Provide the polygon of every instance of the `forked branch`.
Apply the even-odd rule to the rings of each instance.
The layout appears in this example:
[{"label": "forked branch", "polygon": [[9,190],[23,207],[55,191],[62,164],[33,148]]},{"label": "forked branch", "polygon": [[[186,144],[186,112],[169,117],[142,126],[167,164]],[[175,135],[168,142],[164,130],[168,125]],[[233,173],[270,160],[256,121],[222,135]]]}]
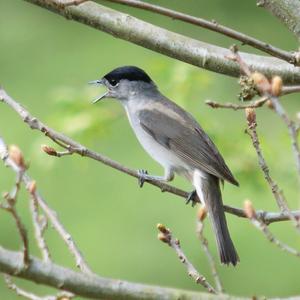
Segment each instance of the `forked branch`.
[{"label": "forked branch", "polygon": [[[132,177],[139,178],[139,175],[137,171],[124,166],[121,164],[101,154],[86,148],[86,147],[59,132],[54,130],[31,115],[25,108],[12,98],[2,89],[0,89],[0,101],[2,101],[13,109],[31,129],[40,131],[57,144],[64,148],[72,154],[78,154],[84,157],[87,157],[102,163]],[[261,220],[267,224],[273,223],[274,222],[285,221],[290,219],[289,215],[283,212],[272,212],[258,211],[257,215]],[[186,200],[190,193],[159,181],[152,180],[147,182],[152,185],[157,187],[164,192],[168,192],[181,197]],[[228,213],[235,215],[239,217],[246,218],[246,216],[243,209],[232,207],[224,204],[224,210]],[[292,214],[296,217],[300,217],[300,211],[293,211]],[[52,148],[45,152],[53,151],[51,155],[55,155],[55,149]]]}]

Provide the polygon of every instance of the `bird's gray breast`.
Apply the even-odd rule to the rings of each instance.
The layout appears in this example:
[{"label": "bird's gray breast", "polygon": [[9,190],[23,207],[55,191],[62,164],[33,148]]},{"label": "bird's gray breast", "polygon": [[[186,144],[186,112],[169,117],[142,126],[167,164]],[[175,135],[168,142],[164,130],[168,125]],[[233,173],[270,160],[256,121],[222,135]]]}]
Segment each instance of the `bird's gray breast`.
[{"label": "bird's gray breast", "polygon": [[188,169],[188,166],[177,156],[172,151],[155,140],[152,135],[145,131],[141,124],[143,120],[140,120],[139,116],[139,112],[147,107],[149,110],[149,105],[146,104],[140,101],[140,102],[135,101],[133,104],[129,102],[125,105],[125,109],[131,126],[138,140],[147,153],[155,160],[159,163],[164,167],[173,169],[175,171],[179,171],[183,169]]}]

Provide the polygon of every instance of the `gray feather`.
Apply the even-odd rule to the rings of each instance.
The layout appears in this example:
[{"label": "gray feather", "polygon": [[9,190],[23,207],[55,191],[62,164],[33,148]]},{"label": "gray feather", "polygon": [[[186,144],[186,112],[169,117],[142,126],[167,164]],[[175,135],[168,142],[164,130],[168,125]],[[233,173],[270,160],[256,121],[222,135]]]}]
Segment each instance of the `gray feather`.
[{"label": "gray feather", "polygon": [[[238,183],[232,174],[221,155],[214,144],[204,131],[193,118],[193,117],[178,106],[166,99],[163,103],[165,108],[163,111],[155,109],[149,110],[150,109],[139,110],[138,115],[142,128],[149,134],[159,143],[165,147],[171,150],[187,164],[192,167],[208,173],[217,177],[222,180],[226,180],[234,185],[238,185]],[[180,114],[181,119],[174,118],[174,112]]]},{"label": "gray feather", "polygon": [[220,257],[222,263],[227,264],[231,264],[235,266],[239,261],[239,257],[230,236],[224,212],[221,193],[219,185],[219,181],[216,177],[212,176],[208,176],[207,178],[200,180],[199,185],[201,190],[201,194],[204,198],[205,205],[207,208],[213,227],[215,234],[217,244]]}]

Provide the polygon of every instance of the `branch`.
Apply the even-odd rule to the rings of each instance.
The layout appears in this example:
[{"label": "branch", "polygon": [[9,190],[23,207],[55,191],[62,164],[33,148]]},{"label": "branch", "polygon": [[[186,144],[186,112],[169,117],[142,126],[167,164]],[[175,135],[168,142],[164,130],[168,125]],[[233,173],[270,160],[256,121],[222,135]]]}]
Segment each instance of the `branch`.
[{"label": "branch", "polygon": [[298,257],[300,257],[300,252],[277,239],[267,226],[267,225],[257,218],[255,210],[252,204],[248,199],[244,204],[245,213],[246,213],[249,219],[254,226],[262,232],[269,242],[273,243],[280,249],[285,252],[287,252]]},{"label": "branch", "polygon": [[34,228],[36,240],[39,248],[42,254],[43,259],[46,263],[47,262],[51,260],[50,253],[47,244],[43,235],[45,230],[47,227],[47,220],[44,215],[39,215],[39,202],[35,192],[36,192],[36,184],[34,180],[28,187],[27,189],[29,192],[31,197],[30,206]]},{"label": "branch", "polygon": [[15,284],[13,282],[10,275],[4,274],[5,284],[6,282],[7,287],[13,291],[19,296],[21,296],[27,299],[34,300],[70,300],[74,298],[74,295],[70,293],[66,292],[61,292],[54,296],[45,296],[41,297],[34,294],[30,292],[24,290],[20,288]]},{"label": "branch", "polygon": [[298,130],[296,124],[295,126],[295,122],[290,119],[285,110],[281,104],[278,98],[279,97],[270,97],[271,100],[275,111],[278,115],[283,121],[286,125],[288,129],[289,134],[291,138],[292,143],[292,147],[294,154],[297,166],[297,170],[300,178],[300,150],[298,142]]},{"label": "branch", "polygon": [[[31,194],[36,200],[41,208],[52,223],[53,227],[59,234],[67,245],[71,253],[75,258],[76,262],[76,266],[80,268],[84,273],[92,273],[80,251],[70,235],[66,230],[59,220],[56,212],[51,209],[48,205],[44,199],[38,192],[36,188],[32,189],[32,183],[34,182],[24,170],[13,160],[8,156],[7,148],[2,138],[0,136],[0,159],[2,159],[6,165],[12,169],[16,174],[20,174],[21,170],[23,172],[21,179],[24,184]],[[21,229],[18,224],[18,228],[23,239],[25,244],[25,235],[21,233]],[[24,254],[24,258],[26,253],[28,254],[28,249]]]},{"label": "branch", "polygon": [[217,294],[217,291],[209,284],[204,276],[198,272],[191,262],[188,259],[184,253],[181,247],[180,242],[178,239],[174,238],[171,231],[163,225],[158,223],[157,227],[159,231],[158,238],[158,239],[164,243],[168,244],[176,253],[181,263],[186,267],[188,274],[191,278],[193,278],[196,283],[201,285],[206,289],[207,289],[209,293],[216,294]]},{"label": "branch", "polygon": [[[210,100],[206,100],[205,103],[206,104],[212,108],[224,108],[228,109],[239,110],[249,108],[257,108],[261,107],[267,102],[271,99],[271,95],[270,95],[262,97],[248,104],[225,103],[221,103],[214,101]],[[300,86],[283,86],[280,95],[282,96],[293,93],[299,93],[300,91]],[[297,135],[297,129],[295,125],[296,133]],[[271,108],[274,108],[273,104]]]},{"label": "branch", "polygon": [[196,222],[196,232],[202,247],[208,260],[210,267],[212,275],[215,281],[217,291],[220,293],[224,293],[224,290],[219,274],[218,275],[216,264],[212,254],[211,253],[208,246],[208,241],[204,235],[204,219],[206,218],[207,212],[205,206],[201,206],[198,211],[198,213]]},{"label": "branch", "polygon": [[269,168],[263,155],[262,150],[260,146],[260,143],[256,129],[257,125],[255,112],[252,108],[247,111],[246,109],[246,115],[248,123],[248,131],[245,132],[250,135],[252,142],[254,148],[255,148],[258,159],[258,162],[261,169],[268,184],[273,195],[280,210],[286,214],[292,220],[293,220],[296,227],[299,231],[300,227],[299,218],[295,217],[291,212],[289,208],[284,195],[282,191],[277,184],[270,175]]},{"label": "branch", "polygon": [[[228,61],[225,57],[230,54],[229,50],[189,38],[148,23],[128,15],[103,6],[91,1],[84,2],[80,5],[66,6],[67,1],[49,0],[24,0],[26,1],[35,4],[64,16],[69,19],[77,21],[110,34],[114,36],[157,52],[185,62],[205,69],[235,77],[241,76],[240,69],[238,65],[232,61]],[[280,75],[285,83],[294,84],[300,84],[300,69],[278,59],[274,58],[243,53],[242,56],[245,61],[252,69],[265,74],[270,77],[274,74]]]},{"label": "branch", "polygon": [[31,261],[30,267],[26,270],[21,270],[22,262],[22,253],[11,251],[0,247],[0,271],[15,276],[59,289],[63,289],[79,296],[95,299],[104,299],[117,300],[121,299],[132,300],[174,300],[178,299],[197,300],[209,300],[216,299],[225,300],[229,299],[240,300],[244,298],[234,297],[232,298],[226,295],[218,295],[217,298],[212,295],[196,292],[141,284],[113,279],[104,278],[99,276],[80,273],[57,265],[50,262],[46,263],[34,257],[30,257]]},{"label": "branch", "polygon": [[258,0],[257,2],[257,6],[262,7],[268,10],[269,11],[282,22],[287,26],[287,27],[298,39],[300,42],[300,4],[299,0]]},{"label": "branch", "polygon": [[[278,76],[274,76],[271,82],[262,74],[256,72],[252,73],[247,65],[240,56],[237,51],[237,47],[232,47],[233,56],[227,58],[235,61],[239,64],[241,69],[248,77],[252,79],[259,93],[264,98],[269,98],[271,102],[271,106],[277,114],[283,121],[286,125],[292,142],[292,147],[294,154],[297,166],[298,175],[300,176],[300,150],[298,142],[298,128],[295,124],[289,117],[285,110],[281,104],[278,97],[282,92],[282,79]],[[252,113],[254,117],[253,127],[255,132],[256,125],[255,120],[255,112],[252,108],[254,107],[247,107],[252,109]],[[260,101],[256,102],[260,105]],[[249,129],[251,125],[249,121]],[[287,89],[284,90],[287,92]]]},{"label": "branch", "polygon": [[28,238],[27,231],[16,209],[17,197],[21,186],[21,182],[23,178],[25,170],[25,166],[22,154],[20,150],[16,146],[12,146],[13,150],[8,153],[7,149],[5,153],[0,152],[0,158],[5,162],[10,159],[18,168],[18,172],[16,172],[17,179],[13,191],[10,193],[4,193],[3,197],[5,202],[0,203],[0,208],[5,210],[11,214],[16,224],[17,229],[23,245],[23,267],[24,269],[28,268],[30,263],[29,254],[29,243]]},{"label": "branch", "polygon": [[216,32],[234,39],[239,41],[243,44],[249,45],[273,56],[284,60],[290,63],[294,64],[298,63],[295,58],[295,54],[275,47],[269,44],[237,31],[225,26],[221,25],[214,20],[213,21],[209,21],[189,15],[156,5],[144,2],[137,0],[108,0],[106,1],[122,4],[128,6],[134,7],[153,12],[159,14],[191,24]]},{"label": "branch", "polygon": [[[128,168],[113,160],[87,148],[66,136],[50,128],[33,116],[22,106],[8,95],[4,90],[0,88],[0,102],[2,101],[12,108],[31,129],[40,131],[60,146],[64,147],[73,154],[75,153],[102,163],[119,171],[133,177],[137,178],[139,177],[137,171]],[[267,224],[275,222],[290,220],[289,215],[282,212],[272,212],[258,211],[257,213],[261,220]],[[186,200],[190,193],[177,188],[159,181],[153,181],[146,181],[146,182],[161,189],[162,192],[167,192],[181,197]],[[226,205],[224,205],[224,210],[228,213],[235,215],[239,217],[246,218],[244,210]],[[295,218],[300,218],[300,210],[291,212]],[[54,150],[54,148],[48,147],[48,153]],[[46,151],[45,150],[45,146],[41,147]],[[55,155],[54,151],[51,155]],[[31,184],[31,181],[27,182]]]},{"label": "branch", "polygon": [[224,108],[236,110],[244,109],[249,108],[257,108],[262,106],[268,101],[269,97],[264,97],[260,99],[253,102],[253,103],[248,104],[244,104],[226,103],[221,103],[209,100],[206,100],[205,103],[211,107],[214,108]]},{"label": "branch", "polygon": [[281,95],[285,95],[293,93],[299,93],[300,91],[300,85],[296,85],[298,86],[284,86],[282,87],[282,91]]}]

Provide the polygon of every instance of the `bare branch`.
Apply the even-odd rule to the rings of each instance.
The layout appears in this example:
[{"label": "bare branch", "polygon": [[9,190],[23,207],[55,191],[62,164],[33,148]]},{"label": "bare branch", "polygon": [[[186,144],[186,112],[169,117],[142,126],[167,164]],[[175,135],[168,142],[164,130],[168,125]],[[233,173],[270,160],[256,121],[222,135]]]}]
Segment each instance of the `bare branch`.
[{"label": "bare branch", "polygon": [[29,192],[31,197],[30,206],[35,233],[35,235],[37,242],[39,248],[42,254],[43,259],[46,263],[47,262],[51,260],[49,250],[47,244],[43,235],[45,230],[47,226],[47,220],[44,215],[39,215],[38,199],[35,196],[36,184],[34,180],[27,188]]},{"label": "bare branch", "polygon": [[[0,101],[2,101],[12,108],[24,121],[32,129],[40,131],[60,146],[67,148],[67,150],[85,157],[87,157],[102,163],[128,175],[137,178],[139,177],[137,171],[127,168],[119,163],[108,158],[94,151],[88,149],[84,146],[64,135],[50,128],[29,113],[26,109],[13,99],[2,89],[0,89]],[[259,211],[257,213],[261,220],[267,224],[275,222],[290,220],[289,215],[283,212],[271,212]],[[159,188],[164,192],[168,192],[183,198],[185,202],[190,193],[161,182],[152,180],[154,181],[148,181],[148,183]],[[243,209],[232,207],[224,204],[224,210],[228,213],[235,215],[239,217],[246,218]],[[300,218],[300,211],[291,212],[295,218]],[[51,148],[55,151],[57,150]],[[30,180],[28,184],[32,181]]]},{"label": "bare branch", "polygon": [[[92,273],[86,262],[84,258],[71,236],[66,230],[59,220],[59,219],[55,211],[52,210],[47,204],[43,197],[39,194],[37,190],[35,189],[30,190],[33,181],[26,172],[23,172],[21,179],[24,184],[31,194],[37,201],[40,207],[45,213],[48,218],[51,222],[54,228],[59,234],[67,245],[71,253],[75,258],[77,267],[78,267],[85,273]],[[8,155],[7,148],[2,138],[0,136],[0,157],[5,163],[9,167],[18,174],[22,170],[19,165],[16,164]],[[24,240],[25,235],[22,235]],[[28,257],[28,250],[26,253]]]},{"label": "bare branch", "polygon": [[[177,300],[179,299],[192,300],[250,300],[254,298],[237,297],[224,294],[213,295],[211,294],[170,288],[134,283],[101,277],[96,275],[88,275],[65,268],[52,263],[46,263],[34,257],[31,257],[31,265],[28,269],[20,271],[22,264],[22,253],[8,250],[0,247],[0,270],[1,272],[49,286],[59,289],[62,288],[79,296],[94,299],[102,299],[118,300],[122,299],[131,300]],[[288,299],[300,300],[300,297],[295,296]]]},{"label": "bare branch", "polygon": [[296,62],[294,53],[288,52],[254,38],[245,34],[239,32],[228,27],[221,25],[215,21],[208,21],[204,19],[192,16],[166,8],[160,6],[137,0],[107,0],[107,1],[121,4],[134,7],[153,12],[159,14],[188,23],[213,31],[237,40],[244,44],[249,45],[273,56],[284,60],[290,63],[295,64]]},{"label": "bare branch", "polygon": [[10,289],[15,292],[18,296],[21,296],[27,299],[32,300],[72,300],[70,299],[74,298],[74,294],[67,292],[61,292],[54,296],[53,295],[49,296],[45,296],[41,297],[34,294],[30,292],[28,292],[23,289],[22,289],[15,284],[15,282],[14,284],[10,275],[4,274],[4,276],[5,282],[9,289]]},{"label": "bare branch", "polygon": [[[289,117],[285,111],[278,98],[278,97],[282,92],[282,79],[278,76],[273,77],[271,83],[263,74],[257,73],[259,72],[252,73],[247,65],[243,60],[237,51],[237,47],[232,47],[233,56],[227,57],[230,59],[235,61],[239,64],[242,71],[250,78],[252,77],[256,86],[256,88],[259,92],[265,98],[270,98],[272,105],[272,107],[275,111],[281,118],[284,122],[288,128],[288,131],[291,138],[293,151],[294,153],[297,166],[297,170],[300,177],[300,150],[298,142],[298,128],[295,124]],[[285,92],[288,90],[286,88]]]},{"label": "bare branch", "polygon": [[[165,288],[157,286],[146,285],[113,279],[105,278],[95,275],[91,275],[73,271],[69,269],[59,266],[50,262],[46,263],[36,258],[31,257],[31,265],[28,269],[20,271],[20,267],[22,264],[22,254],[18,252],[10,251],[0,247],[0,271],[4,273],[33,281],[37,283],[68,291],[80,296],[95,299],[104,299],[117,300],[121,299],[134,300],[173,300],[177,299],[196,300],[211,300],[213,299],[228,300],[233,298],[226,295],[218,295],[218,298],[214,298],[209,294],[169,288]],[[234,297],[234,300],[242,300],[246,298]]]},{"label": "bare branch", "polygon": [[43,210],[55,229],[59,234],[68,247],[70,252],[74,257],[76,262],[76,266],[83,272],[87,274],[93,273],[92,272],[88,265],[79,249],[74,241],[72,237],[66,230],[58,218],[57,213],[50,208],[40,194],[36,191],[34,193],[34,197],[37,199],[38,203],[42,210]]},{"label": "bare branch", "polygon": [[[292,214],[294,220],[294,218],[299,220],[300,218],[300,211],[296,211],[282,212],[269,212],[261,210],[256,211],[256,217],[261,220],[261,221],[267,225],[276,222],[291,220],[291,218],[290,214]],[[230,213],[236,216],[244,218],[248,218],[247,217],[242,209],[232,207],[224,205],[224,210],[228,213]]]},{"label": "bare branch", "polygon": [[245,201],[244,205],[245,211],[249,219],[254,226],[261,231],[270,242],[275,244],[278,248],[282,250],[298,257],[300,257],[300,252],[282,242],[275,237],[270,231],[266,224],[264,223],[256,217],[256,213],[254,207],[253,207],[251,202],[248,200],[249,201]]},{"label": "bare branch", "polygon": [[201,284],[204,288],[208,290],[209,293],[217,294],[217,291],[209,284],[204,276],[198,272],[191,262],[188,260],[182,249],[180,245],[180,241],[172,236],[172,232],[162,224],[158,224],[157,227],[159,231],[158,238],[158,239],[167,244],[175,251],[179,259],[183,264],[186,268],[189,276],[194,279],[194,280],[197,284]]},{"label": "bare branch", "polygon": [[[297,0],[258,0],[257,2],[257,6],[262,7],[268,10],[282,22],[287,26],[287,27],[298,39],[300,42],[300,2]],[[300,56],[299,58],[298,56],[298,62],[299,60]]]},{"label": "bare branch", "polygon": [[[248,104],[225,103],[221,103],[214,101],[210,100],[206,100],[205,103],[211,107],[214,108],[223,108],[237,110],[242,110],[248,108],[258,108],[263,106],[267,101],[271,99],[271,98],[270,94],[269,96],[265,96]],[[293,93],[299,93],[300,91],[300,86],[286,86],[282,87],[281,95],[285,95]],[[295,129],[297,129],[296,126]]]},{"label": "bare branch", "polygon": [[204,234],[204,220],[206,216],[206,210],[205,206],[201,206],[199,209],[197,218],[196,222],[196,232],[209,263],[210,264],[211,272],[215,281],[216,286],[216,290],[220,293],[224,293],[224,289],[221,280],[217,271],[217,269],[215,261],[209,249],[208,245],[208,241],[205,237]]},{"label": "bare branch", "polygon": [[299,93],[300,91],[300,85],[295,85],[297,86],[286,86],[282,87],[282,91],[281,95],[285,95],[293,93]]},{"label": "bare branch", "polygon": [[289,208],[282,190],[279,188],[278,184],[274,181],[270,175],[269,168],[263,155],[256,129],[257,126],[255,114],[255,110],[251,111],[246,111],[247,118],[248,122],[248,130],[247,132],[250,136],[258,158],[258,162],[260,167],[269,186],[275,199],[277,204],[281,211],[288,215],[293,222],[299,231],[300,229],[299,219],[294,216],[291,212]]},{"label": "bare branch", "polygon": [[244,109],[249,108],[257,108],[262,106],[268,101],[269,97],[264,97],[260,99],[253,102],[249,104],[243,104],[225,103],[221,103],[209,100],[206,100],[205,103],[211,107],[214,108],[226,108],[236,110]]},{"label": "bare branch", "polygon": [[[48,9],[69,19],[75,20],[105,32],[114,36],[171,57],[205,69],[235,77],[241,76],[239,67],[235,62],[228,61],[225,57],[231,53],[227,49],[215,46],[177,34],[153,25],[123,13],[114,10],[91,1],[85,2],[78,6],[63,6],[69,1],[59,0],[26,0],[26,1]],[[270,77],[274,74],[280,75],[286,84],[300,84],[300,68],[295,67],[284,61],[271,57],[261,56],[243,53],[242,57],[251,69],[265,74]]]},{"label": "bare branch", "polygon": [[278,98],[279,97],[271,97],[271,100],[275,111],[278,115],[283,121],[286,125],[288,129],[289,134],[291,138],[292,143],[292,147],[294,154],[297,166],[297,171],[300,178],[300,151],[298,141],[298,132],[296,124],[290,119],[285,110],[281,104]]},{"label": "bare branch", "polygon": [[[270,82],[263,74],[256,72],[252,73],[248,66],[243,60],[239,54],[236,45],[231,48],[233,55],[229,59],[236,61],[240,66],[242,72],[247,76],[253,80],[259,93],[265,97],[270,97],[272,107],[275,111],[283,120],[287,126],[292,140],[292,144],[297,164],[299,176],[300,174],[300,151],[298,143],[298,129],[294,122],[290,120],[288,116],[278,100],[278,96],[282,91],[282,79],[278,76],[274,76]],[[259,164],[270,187],[278,206],[282,212],[286,213],[294,223],[296,228],[300,231],[300,224],[299,219],[294,216],[289,208],[283,192],[273,180],[269,173],[269,169],[262,153],[256,129],[257,125],[256,120],[256,114],[254,108],[246,108],[245,110],[248,123],[248,131],[245,131],[250,135],[254,147],[257,153]]]},{"label": "bare branch", "polygon": [[14,145],[14,151],[11,151],[9,154],[6,148],[6,153],[1,153],[1,142],[0,144],[0,158],[7,164],[9,160],[15,163],[18,168],[18,172],[16,172],[17,179],[14,188],[11,193],[3,193],[4,202],[0,204],[0,208],[1,208],[9,212],[12,216],[16,224],[17,229],[23,245],[23,268],[28,268],[30,263],[29,256],[29,245],[27,233],[26,229],[18,213],[17,212],[15,207],[17,200],[18,193],[20,189],[21,182],[23,179],[24,173],[25,171],[23,157],[21,151]]},{"label": "bare branch", "polygon": [[19,296],[23,297],[27,299],[34,300],[45,300],[40,297],[30,292],[28,292],[20,288],[15,284],[13,282],[10,275],[8,275],[4,274],[5,284],[6,282],[7,287],[13,291]]}]

